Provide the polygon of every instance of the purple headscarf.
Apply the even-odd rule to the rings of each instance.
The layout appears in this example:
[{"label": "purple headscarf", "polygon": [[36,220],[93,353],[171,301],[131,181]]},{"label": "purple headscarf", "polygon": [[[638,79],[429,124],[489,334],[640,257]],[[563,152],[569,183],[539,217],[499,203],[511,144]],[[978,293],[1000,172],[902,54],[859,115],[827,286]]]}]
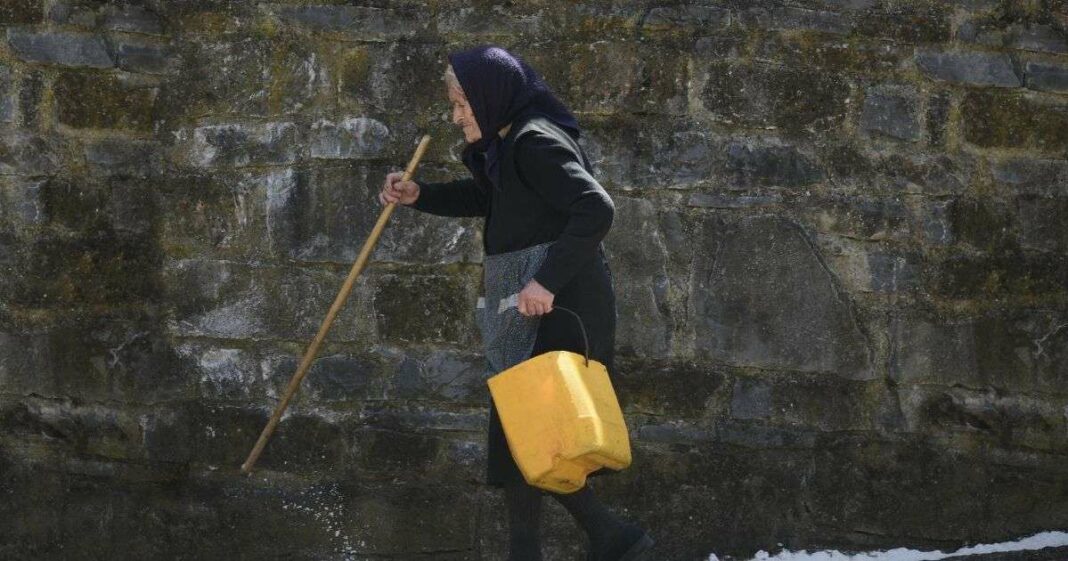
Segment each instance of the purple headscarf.
[{"label": "purple headscarf", "polygon": [[[534,69],[517,56],[496,45],[483,45],[449,54],[448,58],[473,112],[482,134],[481,139],[465,147],[462,158],[477,180],[482,170],[494,186],[499,186],[498,158],[502,141],[498,131],[506,125],[536,115],[541,115],[553,121],[576,139],[581,135],[575,117],[565,105],[555,97],[551,90]],[[485,152],[483,167],[476,161],[478,152]]]}]

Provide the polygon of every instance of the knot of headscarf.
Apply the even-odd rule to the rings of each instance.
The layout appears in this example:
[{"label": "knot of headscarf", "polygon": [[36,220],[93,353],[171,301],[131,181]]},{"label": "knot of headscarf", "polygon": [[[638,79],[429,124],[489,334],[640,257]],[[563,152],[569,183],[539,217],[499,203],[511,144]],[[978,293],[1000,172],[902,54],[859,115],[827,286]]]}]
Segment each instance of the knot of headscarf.
[{"label": "knot of headscarf", "polygon": [[[461,157],[477,180],[481,170],[495,187],[499,187],[499,158],[502,141],[498,131],[510,123],[516,123],[534,115],[541,115],[553,121],[578,140],[580,133],[576,119],[569,109],[558,99],[537,72],[524,61],[501,47],[490,45],[483,45],[449,54],[448,58],[473,112],[482,135],[481,139],[466,146]],[[479,165],[479,158],[485,160]]]}]

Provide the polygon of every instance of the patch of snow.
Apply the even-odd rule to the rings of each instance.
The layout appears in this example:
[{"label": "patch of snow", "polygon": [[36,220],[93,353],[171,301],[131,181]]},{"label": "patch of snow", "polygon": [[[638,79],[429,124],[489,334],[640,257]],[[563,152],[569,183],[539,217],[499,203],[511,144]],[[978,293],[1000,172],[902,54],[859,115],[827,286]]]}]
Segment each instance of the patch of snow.
[{"label": "patch of snow", "polygon": [[[834,550],[809,553],[806,549],[796,553],[787,550],[771,555],[763,550],[758,552],[750,561],[934,561],[959,556],[1035,550],[1046,548],[1068,546],[1068,532],[1060,531],[1046,531],[1014,541],[991,544],[982,544],[965,547],[953,552],[945,553],[941,551],[921,551],[904,548],[896,548],[891,550],[850,554]],[[706,561],[720,561],[713,552]]]}]

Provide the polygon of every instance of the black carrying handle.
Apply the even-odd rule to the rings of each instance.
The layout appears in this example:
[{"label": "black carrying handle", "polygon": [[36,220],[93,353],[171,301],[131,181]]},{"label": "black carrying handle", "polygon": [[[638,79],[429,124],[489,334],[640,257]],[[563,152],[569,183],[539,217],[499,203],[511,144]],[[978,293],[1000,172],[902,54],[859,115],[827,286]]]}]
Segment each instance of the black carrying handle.
[{"label": "black carrying handle", "polygon": [[574,316],[578,322],[582,334],[585,347],[585,365],[588,369],[589,363],[589,344],[587,334],[580,316],[575,312],[567,308],[560,306],[553,306],[551,311],[562,310],[567,312]]}]

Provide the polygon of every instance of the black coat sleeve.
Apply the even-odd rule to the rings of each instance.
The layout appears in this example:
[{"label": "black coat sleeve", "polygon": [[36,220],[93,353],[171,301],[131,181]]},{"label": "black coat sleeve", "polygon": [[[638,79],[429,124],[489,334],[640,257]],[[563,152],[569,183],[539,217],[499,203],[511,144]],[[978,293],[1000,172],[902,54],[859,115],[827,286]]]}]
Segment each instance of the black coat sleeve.
[{"label": "black coat sleeve", "polygon": [[488,216],[489,196],[476,182],[473,178],[465,178],[448,182],[438,183],[430,183],[415,181],[420,186],[420,193],[415,202],[408,206],[424,212],[441,216],[459,217]]},{"label": "black coat sleeve", "polygon": [[606,191],[587,171],[581,162],[581,156],[562,140],[540,131],[535,131],[518,139],[515,150],[516,166],[526,185],[541,195],[550,206],[569,217],[560,236],[551,247],[543,264],[534,277],[546,289],[555,294],[568,283],[581,266],[597,255],[598,245],[610,229],[614,215],[614,203]]}]

